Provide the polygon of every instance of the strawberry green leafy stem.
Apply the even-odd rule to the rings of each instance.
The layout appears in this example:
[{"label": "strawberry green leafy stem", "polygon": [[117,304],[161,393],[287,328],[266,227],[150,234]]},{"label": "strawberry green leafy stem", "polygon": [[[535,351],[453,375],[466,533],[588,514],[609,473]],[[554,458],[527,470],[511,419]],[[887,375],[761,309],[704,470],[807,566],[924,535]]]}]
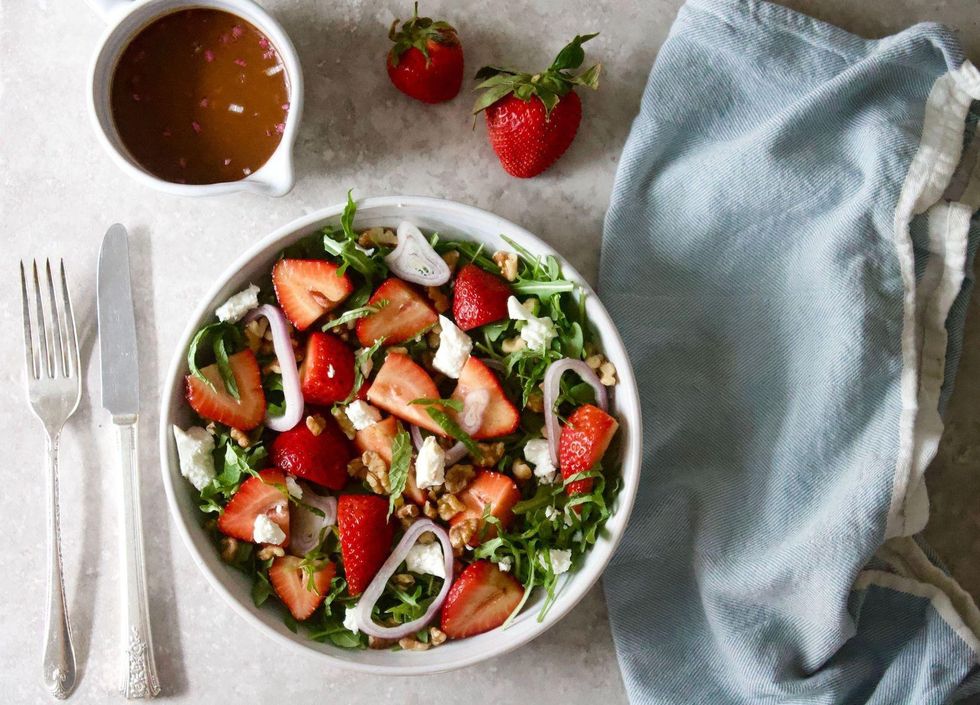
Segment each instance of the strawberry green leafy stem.
[{"label": "strawberry green leafy stem", "polygon": [[398,29],[399,19],[394,20],[389,31],[389,39],[395,44],[390,51],[391,62],[393,66],[397,67],[403,54],[413,47],[419,50],[426,59],[426,66],[431,62],[427,44],[431,41],[443,44],[453,44],[457,43],[455,27],[444,21],[433,21],[430,17],[418,17],[418,2],[414,2],[413,17],[403,24],[401,30]]},{"label": "strawberry green leafy stem", "polygon": [[546,118],[562,98],[577,85],[597,90],[601,64],[596,64],[579,74],[571,74],[571,70],[578,69],[584,61],[585,56],[582,44],[599,35],[594,33],[577,36],[561,50],[549,68],[543,72],[532,74],[504,67],[486,66],[478,71],[474,78],[483,81],[474,89],[486,91],[475,101],[472,113],[479,113],[510,94],[526,102],[536,95],[545,107]]}]

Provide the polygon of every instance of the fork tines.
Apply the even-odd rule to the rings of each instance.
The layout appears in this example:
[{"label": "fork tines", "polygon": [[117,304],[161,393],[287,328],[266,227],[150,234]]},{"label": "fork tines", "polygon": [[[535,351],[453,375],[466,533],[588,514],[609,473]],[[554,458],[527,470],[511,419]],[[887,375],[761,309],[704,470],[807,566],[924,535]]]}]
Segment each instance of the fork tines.
[{"label": "fork tines", "polygon": [[42,287],[38,273],[38,264],[35,259],[31,265],[32,276],[28,277],[24,261],[20,263],[26,361],[29,378],[37,380],[42,378],[71,377],[78,373],[78,354],[76,332],[64,264],[64,260],[60,260],[60,307],[50,260],[46,260],[44,265],[47,294],[47,306],[42,305]]}]

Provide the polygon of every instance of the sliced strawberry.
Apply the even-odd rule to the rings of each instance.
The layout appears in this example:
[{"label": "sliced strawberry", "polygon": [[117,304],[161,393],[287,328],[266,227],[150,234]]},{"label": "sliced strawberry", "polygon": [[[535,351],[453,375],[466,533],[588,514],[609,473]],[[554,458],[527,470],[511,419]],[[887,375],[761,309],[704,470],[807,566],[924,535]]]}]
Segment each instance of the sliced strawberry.
[{"label": "sliced strawberry", "polygon": [[287,537],[278,545],[285,546],[289,541],[289,515],[284,474],[277,469],[267,469],[260,472],[258,477],[251,477],[243,482],[228,502],[218,520],[218,529],[226,535],[248,542],[253,542],[254,526],[256,518],[263,514],[280,527]]},{"label": "sliced strawberry", "polygon": [[282,259],[275,264],[272,271],[272,280],[277,298],[285,316],[300,331],[305,330],[324,314],[335,308],[350,295],[354,287],[346,274],[338,274],[339,266],[324,260]]},{"label": "sliced strawberry", "polygon": [[395,526],[388,519],[388,498],[375,495],[341,495],[338,500],[337,521],[340,536],[341,552],[345,574],[350,594],[355,596],[364,591],[390,553]]},{"label": "sliced strawberry", "polygon": [[227,391],[216,363],[200,370],[215,388],[210,388],[205,382],[191,375],[186,375],[186,395],[189,404],[199,416],[242,430],[250,430],[262,423],[265,414],[266,404],[259,366],[254,354],[248,348],[229,357],[229,364],[239,391],[238,401]]},{"label": "sliced strawberry", "polygon": [[[619,425],[616,419],[592,404],[584,404],[574,411],[561,430],[558,449],[559,464],[563,478],[568,478],[578,473],[590,470],[604,455]],[[569,495],[587,493],[592,489],[593,480],[590,478],[570,483],[566,488]]]},{"label": "sliced strawberry", "polygon": [[268,571],[269,579],[276,594],[296,620],[302,621],[310,617],[320,604],[329,591],[336,569],[332,562],[326,561],[313,574],[314,591],[309,589],[309,575],[301,568],[302,559],[296,556],[286,555],[275,559]]},{"label": "sliced strawberry", "polygon": [[314,332],[309,335],[304,359],[299,372],[301,385],[304,398],[308,403],[327,405],[345,400],[353,389],[355,360],[353,351],[338,337],[330,333]]},{"label": "sliced strawberry", "polygon": [[[520,415],[518,410],[506,396],[498,378],[484,363],[474,356],[470,356],[463,368],[456,388],[451,397],[465,404],[468,397],[475,392],[488,395],[488,402],[478,429],[470,434],[473,439],[488,439],[506,435],[514,432],[520,424]],[[463,413],[452,411],[454,417],[458,424]]]},{"label": "sliced strawberry", "polygon": [[453,316],[458,327],[465,331],[500,320],[508,318],[507,301],[512,292],[504,279],[473,264],[466,264],[459,272],[455,280],[453,304]]},{"label": "sliced strawberry", "polygon": [[512,508],[521,498],[521,493],[513,479],[506,475],[488,470],[479,470],[471,482],[456,496],[462,501],[466,508],[458,513],[450,519],[450,524],[455,525],[466,519],[477,519],[478,527],[473,540],[478,542],[495,537],[497,533],[496,526],[484,524],[483,516],[485,507],[489,505],[491,515],[497,518],[505,529],[513,522]]},{"label": "sliced strawberry", "polygon": [[385,345],[392,345],[408,341],[418,336],[436,324],[439,316],[426,299],[408,284],[397,278],[393,277],[384,281],[374,292],[368,302],[369,305],[376,305],[383,301],[388,301],[380,310],[357,320],[356,333],[361,344],[366,347],[373,345],[376,340],[383,337]]},{"label": "sliced strawberry", "polygon": [[341,490],[348,480],[347,464],[354,455],[347,438],[332,417],[328,414],[323,414],[324,427],[319,435],[314,435],[303,420],[290,430],[280,433],[273,441],[270,453],[271,460],[280,469],[333,490]]},{"label": "sliced strawberry", "polygon": [[455,639],[469,637],[500,627],[520,603],[525,589],[514,576],[499,570],[495,564],[485,560],[477,560],[464,569],[452,585],[441,610],[440,629],[449,637]]},{"label": "sliced strawberry", "polygon": [[439,425],[427,414],[425,406],[409,404],[411,401],[422,398],[433,399],[439,398],[438,389],[429,374],[404,353],[388,353],[367,394],[368,400],[372,403],[407,422],[426,429],[441,436],[447,435]]}]

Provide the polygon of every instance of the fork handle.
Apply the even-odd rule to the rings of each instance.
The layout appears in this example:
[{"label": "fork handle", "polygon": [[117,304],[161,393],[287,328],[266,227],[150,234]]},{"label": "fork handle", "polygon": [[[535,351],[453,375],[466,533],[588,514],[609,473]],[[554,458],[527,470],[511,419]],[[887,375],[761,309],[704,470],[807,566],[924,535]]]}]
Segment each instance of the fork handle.
[{"label": "fork handle", "polygon": [[138,432],[137,417],[114,417],[118,432],[121,467],[123,475],[123,494],[122,531],[124,558],[124,575],[122,623],[125,648],[123,669],[122,692],[127,699],[151,698],[159,694],[160,688],[154,657],[148,606],[144,560],[144,546],[140,502],[140,487],[138,471]]},{"label": "fork handle", "polygon": [[43,655],[42,674],[44,684],[52,695],[59,699],[66,699],[73,692],[76,682],[76,665],[65,595],[62,566],[60,528],[58,480],[58,454],[60,431],[47,434],[46,450],[47,464],[47,486],[49,498],[48,517],[48,552],[49,556],[48,595],[48,611],[46,623],[46,638]]}]

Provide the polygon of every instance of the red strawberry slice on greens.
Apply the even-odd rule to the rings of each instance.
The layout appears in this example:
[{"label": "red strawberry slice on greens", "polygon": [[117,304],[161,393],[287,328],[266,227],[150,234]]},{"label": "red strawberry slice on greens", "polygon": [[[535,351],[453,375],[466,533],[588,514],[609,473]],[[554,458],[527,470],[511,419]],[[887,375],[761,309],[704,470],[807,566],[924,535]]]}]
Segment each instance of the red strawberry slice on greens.
[{"label": "red strawberry slice on greens", "polygon": [[345,400],[350,394],[353,388],[355,373],[355,360],[353,351],[338,337],[329,333],[313,332],[308,337],[304,359],[299,371],[301,387],[305,401],[313,404],[328,405]]},{"label": "red strawberry slice on greens", "polygon": [[388,353],[367,394],[369,402],[409,423],[426,429],[440,436],[446,436],[440,425],[428,414],[424,405],[410,403],[419,399],[439,399],[439,393],[435,383],[426,371],[405,354],[397,352]]},{"label": "red strawberry slice on greens", "polygon": [[369,299],[368,305],[381,306],[379,310],[357,320],[356,333],[361,345],[368,347],[374,344],[379,338],[384,338],[384,345],[395,345],[415,338],[434,326],[438,320],[438,315],[427,300],[411,286],[398,278],[392,277],[382,282]]},{"label": "red strawberry slice on greens", "polygon": [[270,460],[279,468],[287,472],[333,490],[341,490],[348,480],[347,465],[353,454],[349,441],[330,414],[322,413],[324,425],[319,435],[315,435],[308,427],[304,417],[297,425],[275,437],[270,448]]},{"label": "red strawberry slice on greens", "polygon": [[[371,451],[376,452],[390,467],[392,456],[392,447],[397,431],[397,421],[394,416],[390,416],[355,433],[354,442],[359,452]],[[416,486],[414,464],[409,470],[403,495],[415,504],[422,505],[426,498],[426,494]]]},{"label": "red strawberry slice on greens", "polygon": [[462,369],[457,386],[450,398],[464,404],[463,412],[451,411],[458,425],[466,412],[466,401],[473,393],[486,395],[488,399],[479,427],[470,434],[473,439],[480,440],[504,436],[516,431],[520,423],[520,413],[507,397],[497,376],[478,358],[470,356]]},{"label": "red strawberry slice on greens", "polygon": [[242,482],[238,489],[228,502],[218,520],[218,528],[223,534],[248,542],[253,542],[255,520],[260,515],[265,515],[285,533],[285,539],[277,545],[284,546],[289,543],[289,520],[288,497],[283,473],[275,469],[266,469]]},{"label": "red strawberry slice on greens", "polygon": [[186,375],[186,396],[189,404],[200,417],[245,431],[253,429],[262,423],[267,407],[258,362],[252,351],[247,349],[229,356],[228,362],[239,392],[237,401],[226,388],[217,364],[206,366],[200,370],[210,384],[192,375]]},{"label": "red strawberry slice on greens", "polygon": [[[560,433],[558,452],[559,465],[563,478],[567,479],[581,472],[586,472],[602,459],[610,444],[619,426],[617,420],[593,404],[584,404],[574,411],[568,418]],[[593,483],[592,477],[567,484],[566,491],[570,495],[590,493]]]},{"label": "red strawberry slice on greens", "polygon": [[473,113],[485,112],[488,136],[504,170],[515,177],[528,178],[543,172],[562,156],[574,140],[582,117],[581,101],[575,91],[576,85],[596,89],[601,68],[598,64],[577,75],[569,72],[581,66],[584,60],[582,44],[597,35],[591,34],[577,37],[563,48],[547,71],[526,73],[490,66],[482,68],[475,77],[484,81],[476,88],[485,90],[474,106]]},{"label": "red strawberry slice on greens", "polygon": [[462,571],[450,588],[442,608],[440,618],[440,628],[449,638],[456,639],[468,637],[483,633],[501,626],[520,603],[524,593],[524,587],[512,574],[503,572],[494,564],[485,560],[477,560]]},{"label": "red strawberry slice on greens", "polygon": [[335,565],[328,560],[312,568],[312,591],[310,587],[310,574],[302,567],[303,559],[295,556],[287,555],[276,558],[268,570],[269,580],[276,594],[296,620],[302,621],[310,617],[319,606],[330,589],[331,583],[336,571]]},{"label": "red strawberry slice on greens", "polygon": [[453,317],[457,326],[464,331],[508,318],[507,301],[512,293],[510,287],[504,279],[471,263],[462,267],[457,275],[454,285],[453,304]]},{"label": "red strawberry slice on greens", "polygon": [[450,100],[458,94],[463,80],[463,51],[455,28],[444,21],[435,21],[427,17],[418,17],[418,2],[412,17],[398,30],[399,20],[395,20],[389,31],[389,37],[395,44],[388,53],[386,63],[388,74],[393,84],[403,93],[423,102],[433,104]]},{"label": "red strawberry slice on greens", "polygon": [[388,518],[389,498],[376,495],[361,495],[345,494],[338,497],[337,520],[340,538],[342,560],[350,594],[356,596],[364,591],[389,555],[394,534],[394,525]]},{"label": "red strawberry slice on greens", "polygon": [[488,470],[479,470],[471,481],[457,496],[466,507],[450,519],[450,524],[454,526],[467,519],[476,519],[478,523],[477,530],[470,542],[473,546],[485,540],[496,537],[497,529],[494,525],[486,525],[483,517],[485,509],[489,506],[489,513],[496,518],[505,530],[513,521],[512,507],[521,499],[521,493],[513,479],[504,474]]},{"label": "red strawberry slice on greens", "polygon": [[324,260],[298,259],[282,259],[275,264],[272,271],[272,279],[277,299],[285,316],[298,330],[303,331],[310,327],[317,319],[335,308],[349,296],[353,289],[353,285],[346,273],[339,274],[339,267],[331,262]]}]

